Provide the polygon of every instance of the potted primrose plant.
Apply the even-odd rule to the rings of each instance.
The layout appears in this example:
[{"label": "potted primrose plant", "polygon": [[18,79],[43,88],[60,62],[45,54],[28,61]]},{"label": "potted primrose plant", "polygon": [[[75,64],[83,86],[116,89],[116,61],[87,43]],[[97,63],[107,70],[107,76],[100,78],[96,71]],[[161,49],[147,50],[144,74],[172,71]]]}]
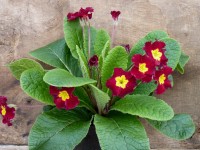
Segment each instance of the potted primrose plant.
[{"label": "potted primrose plant", "polygon": [[[153,93],[158,94],[164,93],[166,89],[173,87],[173,83],[172,72],[176,70],[184,74],[184,66],[190,58],[182,52],[179,43],[175,40],[169,37],[168,33],[161,31],[152,31],[138,41],[131,49],[129,45],[113,47],[114,35],[120,11],[112,11],[111,14],[114,20],[113,33],[110,39],[108,32],[102,29],[96,29],[90,25],[90,19],[92,19],[93,7],[88,7],[84,9],[82,8],[77,12],[68,14],[64,19],[64,38],[56,41],[34,51],[30,52],[31,56],[53,67],[53,69],[49,70],[44,69],[39,63],[32,59],[24,58],[11,62],[8,66],[15,78],[20,81],[20,85],[23,91],[32,98],[41,102],[46,105],[43,112],[37,118],[30,132],[29,139],[29,150],[73,150],[86,136],[91,125],[95,127],[95,131],[97,135],[100,146],[102,150],[146,150],[150,149],[149,141],[144,128],[139,118],[144,118],[149,124],[160,132],[169,137],[178,140],[183,140],[192,136],[195,130],[194,124],[190,116],[186,114],[175,114],[172,108],[164,101],[153,96]],[[11,105],[7,105],[7,101],[6,97],[0,96],[0,111],[3,119],[2,122],[10,126],[16,110]]]}]

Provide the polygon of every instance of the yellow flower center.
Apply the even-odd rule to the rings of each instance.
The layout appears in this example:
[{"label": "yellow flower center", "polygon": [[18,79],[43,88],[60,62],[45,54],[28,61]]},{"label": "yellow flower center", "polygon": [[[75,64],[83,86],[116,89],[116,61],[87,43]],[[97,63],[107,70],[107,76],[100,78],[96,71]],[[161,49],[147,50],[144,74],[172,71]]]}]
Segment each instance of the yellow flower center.
[{"label": "yellow flower center", "polygon": [[146,63],[139,63],[139,71],[143,73],[147,72],[148,70],[147,66],[146,68]]},{"label": "yellow flower center", "polygon": [[123,88],[123,89],[127,87],[126,86],[128,82],[128,81],[125,76],[126,75],[121,75],[123,76],[119,76],[115,78],[116,82],[116,86]]},{"label": "yellow flower center", "polygon": [[1,112],[2,116],[5,116],[6,114],[6,110],[5,106],[1,106],[1,110],[2,108]]},{"label": "yellow flower center", "polygon": [[60,91],[58,97],[59,97],[63,100],[61,101],[65,101],[69,99],[70,98],[68,92],[66,91]]},{"label": "yellow flower center", "polygon": [[159,84],[164,84],[164,82],[166,79],[166,78],[165,74],[162,74],[159,78]]},{"label": "yellow flower center", "polygon": [[159,50],[158,48],[156,49],[151,51],[152,55],[154,59],[160,61],[162,54]]}]

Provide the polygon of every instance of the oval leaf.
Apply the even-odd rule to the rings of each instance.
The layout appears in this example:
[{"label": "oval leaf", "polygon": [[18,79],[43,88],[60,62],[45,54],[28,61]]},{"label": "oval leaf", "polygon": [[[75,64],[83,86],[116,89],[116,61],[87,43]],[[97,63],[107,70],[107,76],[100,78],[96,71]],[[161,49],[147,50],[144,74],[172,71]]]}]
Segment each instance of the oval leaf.
[{"label": "oval leaf", "polygon": [[20,85],[23,90],[28,95],[34,99],[35,99],[43,103],[51,105],[54,105],[52,97],[49,92],[49,85],[47,84],[43,81],[43,77],[45,73],[45,71],[38,70],[35,68],[31,69],[30,69],[23,72],[20,78]]},{"label": "oval leaf", "polygon": [[80,99],[80,104],[76,107],[84,107],[94,113],[96,113],[96,112],[93,107],[91,102],[87,94],[83,88],[81,87],[76,87],[74,93],[74,95],[78,96],[79,101]]},{"label": "oval leaf", "polygon": [[79,60],[78,58],[79,62],[83,76],[84,77],[89,78],[89,70],[87,60],[85,56],[84,55],[83,51],[77,46],[76,47],[78,56]]},{"label": "oval leaf", "polygon": [[[102,49],[103,51],[105,44],[106,46],[107,41],[110,41],[110,37],[108,33],[107,32],[107,31],[100,29],[102,30],[98,30],[96,37],[94,48],[95,54],[98,56],[100,56],[102,52]],[[109,46],[107,49],[110,49],[110,43]]]},{"label": "oval leaf", "polygon": [[166,50],[165,54],[168,59],[167,65],[169,66],[174,70],[176,67],[179,61],[179,59],[181,55],[181,51],[179,43],[175,40],[170,38],[165,38],[160,40],[163,41],[166,45]]},{"label": "oval leaf", "polygon": [[18,80],[19,80],[22,73],[26,70],[33,68],[37,68],[39,70],[43,70],[42,66],[37,62],[31,59],[23,58],[21,59],[20,59],[10,63],[9,65],[8,63],[8,66],[14,77]]},{"label": "oval leaf", "polygon": [[182,74],[184,74],[184,67],[187,63],[189,60],[189,56],[182,52],[180,57],[179,62],[176,68],[176,70],[177,70]]},{"label": "oval leaf", "polygon": [[153,127],[165,135],[171,138],[178,140],[184,140],[189,138],[194,134],[195,130],[195,126],[190,115],[186,114],[176,114],[171,120],[165,121],[158,121],[148,120],[148,121],[152,127]]},{"label": "oval leaf", "polygon": [[154,93],[154,91],[157,87],[157,86],[153,80],[152,82],[146,83],[140,83],[134,90],[133,94],[136,94],[134,95],[138,94],[145,95],[150,95],[153,91]]},{"label": "oval leaf", "polygon": [[70,73],[65,70],[61,69],[54,69],[52,70],[47,72],[44,77],[43,80],[47,83],[53,86],[60,87],[77,87],[82,86],[88,84],[94,83],[97,81],[88,78],[84,78],[72,76]]},{"label": "oval leaf", "polygon": [[159,99],[156,99],[155,97],[143,95],[129,95],[124,98],[118,101],[111,109],[111,110],[115,110],[119,111],[123,113],[127,113],[132,115],[136,115],[142,117],[142,118],[146,118],[154,120],[163,121],[170,120],[174,115],[173,109],[166,103],[163,101]]},{"label": "oval leaf", "polygon": [[104,117],[97,115],[95,115],[94,122],[98,139],[102,150],[117,150],[121,149],[126,150],[148,150],[150,149],[148,137],[147,136],[144,128],[137,118],[136,117],[115,112],[116,113],[111,113],[108,117]]},{"label": "oval leaf", "polygon": [[39,116],[33,126],[30,133],[29,138],[29,146],[30,150],[72,150],[74,149],[76,145],[78,145],[87,134],[90,126],[91,120],[91,115],[89,114],[85,111],[81,109],[75,108],[77,109],[69,111],[63,110],[59,110],[55,108],[54,109],[44,113]]},{"label": "oval leaf", "polygon": [[[81,76],[81,74],[79,66],[78,65],[77,66],[78,62],[72,55],[68,47],[67,46],[64,38],[63,38],[49,44],[46,46],[40,48],[29,53],[31,56],[45,63],[54,67],[60,68],[62,69],[66,69],[71,73],[77,76]],[[76,66],[78,67],[73,67]]]},{"label": "oval leaf", "polygon": [[109,102],[110,98],[107,93],[105,93],[99,89],[95,86],[90,84],[91,85],[89,85],[94,96],[97,103],[97,105],[100,111],[102,112],[105,107],[105,105]]},{"label": "oval leaf", "polygon": [[102,78],[102,85],[104,92],[106,89],[106,81],[112,76],[114,69],[115,68],[119,68],[126,69],[126,67],[127,69],[128,55],[126,51],[123,47],[119,46],[116,47],[109,51],[109,53],[104,62],[102,68],[101,76]]},{"label": "oval leaf", "polygon": [[78,45],[82,50],[83,48],[83,35],[82,28],[80,24],[79,19],[78,19],[71,21],[67,21],[67,19],[65,16],[64,21],[64,34],[65,40],[68,46],[69,47],[73,57],[78,58],[78,56],[76,50],[76,45]]}]

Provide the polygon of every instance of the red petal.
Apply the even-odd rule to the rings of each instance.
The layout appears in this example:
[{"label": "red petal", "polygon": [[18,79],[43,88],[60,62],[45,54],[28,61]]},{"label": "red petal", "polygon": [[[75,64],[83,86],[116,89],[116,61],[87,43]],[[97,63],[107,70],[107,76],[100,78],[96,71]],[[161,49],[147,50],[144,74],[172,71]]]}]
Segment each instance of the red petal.
[{"label": "red petal", "polygon": [[57,96],[59,92],[59,89],[56,87],[52,86],[48,87],[50,88],[50,94],[54,96]]},{"label": "red petal", "polygon": [[69,100],[66,100],[65,105],[66,103],[66,107],[64,107],[68,110],[73,109],[81,102],[77,99],[79,98],[75,96],[71,96]]},{"label": "red petal", "polygon": [[147,83],[152,81],[153,77],[151,76],[146,75],[142,80],[142,82],[146,82]]},{"label": "red petal", "polygon": [[172,68],[168,66],[164,66],[163,69],[162,69],[164,74],[168,76],[170,74],[173,72]]},{"label": "red petal", "polygon": [[11,108],[7,106],[6,107],[6,115],[1,117],[3,117],[2,123],[7,124],[9,126],[13,125],[12,124],[11,122],[15,115],[15,108]]},{"label": "red petal", "polygon": [[6,104],[7,100],[7,97],[3,96],[0,96],[0,105],[8,105]]},{"label": "red petal", "polygon": [[165,92],[165,88],[164,85],[158,85],[156,90],[156,94],[161,94]]},{"label": "red petal", "polygon": [[131,70],[131,74],[137,79],[141,79],[145,77],[145,74],[141,73],[137,67],[133,67]]},{"label": "red petal", "polygon": [[65,102],[64,100],[63,102],[61,98],[56,98],[55,97],[54,102],[56,105],[56,107],[60,109],[61,108],[65,108]]},{"label": "red petal", "polygon": [[75,88],[73,87],[64,87],[59,91],[64,91],[62,90],[68,91],[66,92],[70,95],[68,96],[72,95],[73,92]]}]

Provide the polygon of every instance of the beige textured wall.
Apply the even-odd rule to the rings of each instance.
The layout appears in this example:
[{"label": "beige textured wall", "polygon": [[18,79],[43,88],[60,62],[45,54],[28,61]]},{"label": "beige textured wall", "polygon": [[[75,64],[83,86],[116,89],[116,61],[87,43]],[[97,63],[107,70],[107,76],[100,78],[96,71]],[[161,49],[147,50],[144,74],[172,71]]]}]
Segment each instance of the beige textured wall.
[{"label": "beige textured wall", "polygon": [[41,110],[42,106],[24,94],[19,86],[19,82],[14,79],[4,65],[15,59],[17,59],[23,56],[28,57],[28,52],[45,45],[63,36],[62,21],[67,12],[77,10],[81,7],[91,6],[94,7],[95,11],[92,21],[92,25],[98,28],[105,28],[111,31],[112,21],[110,14],[110,10],[120,10],[122,13],[119,20],[118,30],[116,36],[115,44],[124,44],[128,43],[132,45],[140,38],[150,31],[156,29],[161,29],[167,31],[171,37],[177,39],[180,43],[184,52],[190,56],[190,60],[186,67],[186,71],[184,75],[174,74],[175,85],[173,89],[168,91],[161,97],[169,103],[174,108],[176,113],[187,113],[191,114],[197,126],[195,135],[190,139],[181,142],[172,140],[160,134],[146,124],[152,148],[166,148],[189,149],[193,148],[200,149],[200,85],[200,36],[200,0],[31,0],[0,0],[0,95],[7,95],[11,102],[18,105],[17,115],[13,126],[8,128],[0,123],[0,144],[27,144],[28,133],[36,117]]}]

